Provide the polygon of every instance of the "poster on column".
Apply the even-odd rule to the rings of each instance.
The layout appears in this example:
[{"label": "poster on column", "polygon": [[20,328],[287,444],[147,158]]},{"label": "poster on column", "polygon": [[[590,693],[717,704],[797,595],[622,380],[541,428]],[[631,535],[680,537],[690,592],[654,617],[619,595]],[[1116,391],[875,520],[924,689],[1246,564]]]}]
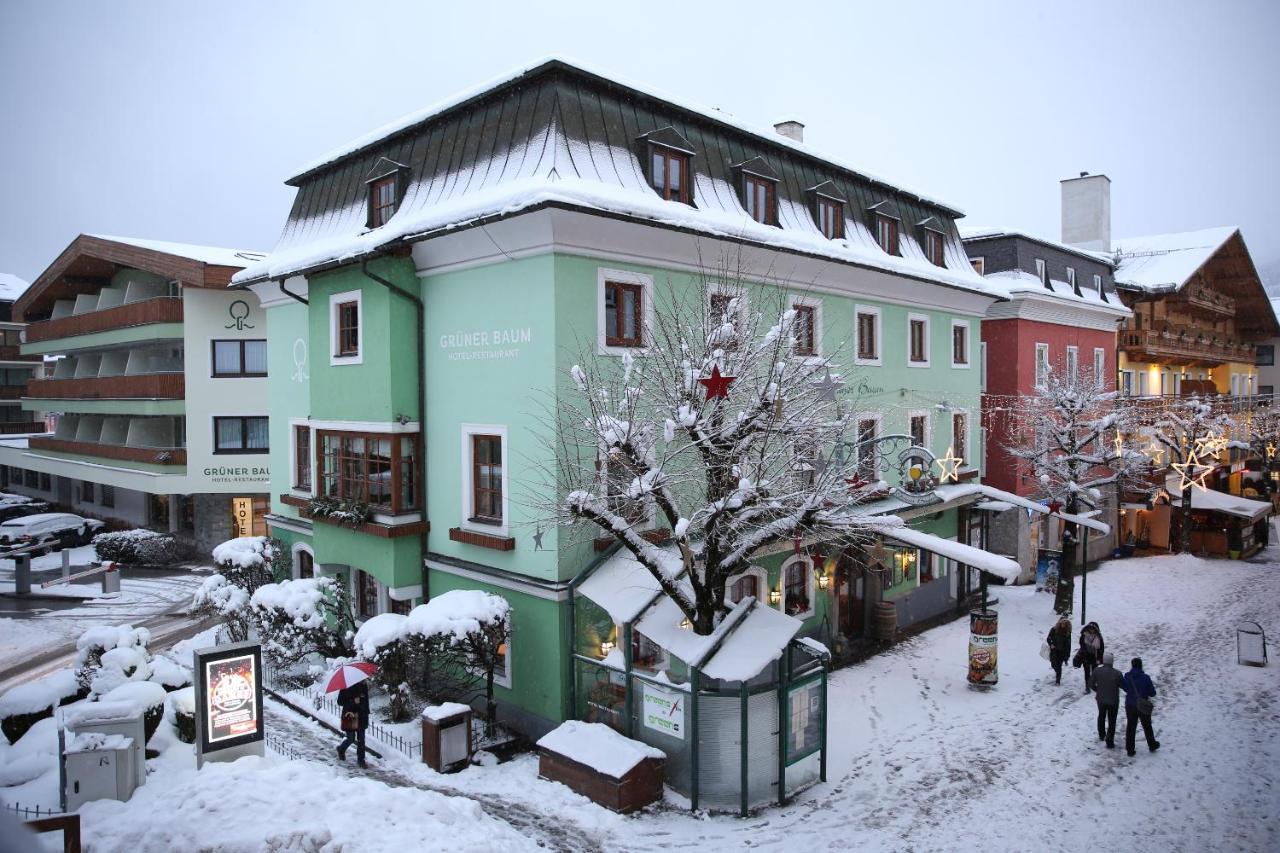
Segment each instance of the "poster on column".
[{"label": "poster on column", "polygon": [[1055,593],[1060,574],[1061,558],[1061,551],[1041,549],[1038,552],[1036,571],[1036,590]]},{"label": "poster on column", "polygon": [[998,682],[998,613],[990,610],[976,610],[970,612],[970,628],[968,682],[975,686],[992,686]]},{"label": "poster on column", "polygon": [[197,766],[209,759],[230,760],[248,754],[261,755],[264,736],[261,646],[255,643],[237,643],[196,650],[194,656],[197,739]]}]

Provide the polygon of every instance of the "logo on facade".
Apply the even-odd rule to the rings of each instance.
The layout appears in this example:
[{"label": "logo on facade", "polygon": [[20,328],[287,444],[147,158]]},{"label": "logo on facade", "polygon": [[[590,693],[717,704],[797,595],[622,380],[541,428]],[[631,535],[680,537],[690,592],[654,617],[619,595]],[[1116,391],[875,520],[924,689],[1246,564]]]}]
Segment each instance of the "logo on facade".
[{"label": "logo on facade", "polygon": [[292,376],[293,381],[301,383],[306,382],[309,377],[307,370],[308,353],[307,342],[300,337],[295,340],[293,347],[293,358],[295,365],[295,370]]},{"label": "logo on facade", "polygon": [[229,305],[229,315],[232,321],[223,328],[229,329],[233,328],[238,331],[256,328],[251,324],[245,322],[249,316],[251,311],[250,307],[246,301],[242,300],[236,300]]}]

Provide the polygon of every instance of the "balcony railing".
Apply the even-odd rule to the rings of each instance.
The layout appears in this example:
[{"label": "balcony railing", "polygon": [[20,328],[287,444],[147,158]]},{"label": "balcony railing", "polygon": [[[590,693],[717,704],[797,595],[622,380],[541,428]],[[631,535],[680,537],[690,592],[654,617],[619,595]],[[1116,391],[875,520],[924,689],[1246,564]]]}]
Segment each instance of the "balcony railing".
[{"label": "balcony railing", "polygon": [[31,450],[44,450],[109,459],[162,465],[185,466],[187,459],[186,448],[162,448],[125,446],[92,442],[85,442],[49,437],[39,437],[29,439],[28,446]]},{"label": "balcony railing", "polygon": [[26,421],[21,422],[0,422],[0,435],[11,435],[37,433],[43,433],[48,431],[47,427],[44,422]]},{"label": "balcony railing", "polygon": [[43,355],[25,355],[21,354],[19,345],[13,344],[9,345],[0,345],[0,361],[21,361],[38,362],[43,360]]},{"label": "balcony railing", "polygon": [[26,385],[0,385],[0,400],[17,400],[22,398],[25,394]]},{"label": "balcony railing", "polygon": [[1179,295],[1178,301],[1184,304],[1189,308],[1211,316],[1218,315],[1228,317],[1236,316],[1236,303],[1233,298],[1198,284],[1192,284],[1185,288]]},{"label": "balcony railing", "polygon": [[25,397],[38,399],[183,399],[185,392],[184,373],[159,373],[155,374],[125,375],[63,379],[45,379],[29,382]]},{"label": "balcony railing", "polygon": [[176,297],[158,297],[92,312],[30,323],[25,329],[25,340],[28,344],[86,334],[157,323],[181,323],[183,319],[183,299]]},{"label": "balcony railing", "polygon": [[1120,346],[1128,355],[1144,361],[1188,363],[1222,363],[1230,361],[1252,363],[1255,359],[1255,347],[1251,344],[1228,342],[1216,342],[1193,330],[1145,330],[1125,329],[1120,332]]}]

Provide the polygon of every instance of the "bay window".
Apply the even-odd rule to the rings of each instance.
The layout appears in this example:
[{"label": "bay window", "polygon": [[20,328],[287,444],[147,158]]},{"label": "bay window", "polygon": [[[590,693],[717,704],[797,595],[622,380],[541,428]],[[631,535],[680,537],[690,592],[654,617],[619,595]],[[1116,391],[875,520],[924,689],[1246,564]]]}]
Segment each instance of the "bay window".
[{"label": "bay window", "polygon": [[395,514],[416,510],[420,504],[416,476],[416,461],[419,450],[417,435],[319,430],[317,435],[317,492],[320,496],[339,498],[365,504]]}]

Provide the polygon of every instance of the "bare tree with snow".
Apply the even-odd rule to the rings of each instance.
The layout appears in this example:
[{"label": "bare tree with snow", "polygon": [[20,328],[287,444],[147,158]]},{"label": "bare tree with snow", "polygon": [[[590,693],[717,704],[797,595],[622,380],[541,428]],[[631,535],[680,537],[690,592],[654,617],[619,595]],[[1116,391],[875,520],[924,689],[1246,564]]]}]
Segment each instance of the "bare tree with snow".
[{"label": "bare tree with snow", "polygon": [[1216,467],[1216,455],[1228,446],[1235,423],[1226,412],[1217,412],[1209,401],[1196,396],[1174,402],[1164,410],[1151,426],[1152,438],[1163,450],[1162,462],[1170,467],[1178,475],[1181,500],[1180,518],[1180,551],[1187,554],[1191,547],[1191,499],[1194,488],[1207,488],[1203,479]]},{"label": "bare tree with snow", "polygon": [[[1013,407],[1012,418],[1021,427],[1007,451],[1026,464],[1051,508],[1074,515],[1096,509],[1102,498],[1101,488],[1135,479],[1149,469],[1149,461],[1125,434],[1130,426],[1114,404],[1116,393],[1105,391],[1102,382],[1091,370],[1079,368],[1074,373],[1051,371],[1033,395],[1022,396]],[[1054,608],[1057,613],[1070,614],[1074,603],[1074,570],[1079,524],[1068,518],[1064,526],[1062,561]]]},{"label": "bare tree with snow", "polygon": [[[778,286],[751,287],[743,270],[728,263],[701,272],[699,286],[670,288],[643,331],[642,347],[616,355],[599,355],[595,342],[571,369],[572,383],[556,401],[555,474],[558,498],[548,514],[555,523],[581,529],[584,520],[622,544],[652,574],[699,634],[709,634],[725,611],[725,581],[747,568],[758,553],[810,538],[839,548],[866,540],[867,519],[857,506],[879,490],[870,453],[840,452],[855,411],[828,353],[823,358],[818,314]],[[646,532],[655,521],[666,528],[675,547],[659,547]],[[895,520],[875,519],[881,529]]]}]

